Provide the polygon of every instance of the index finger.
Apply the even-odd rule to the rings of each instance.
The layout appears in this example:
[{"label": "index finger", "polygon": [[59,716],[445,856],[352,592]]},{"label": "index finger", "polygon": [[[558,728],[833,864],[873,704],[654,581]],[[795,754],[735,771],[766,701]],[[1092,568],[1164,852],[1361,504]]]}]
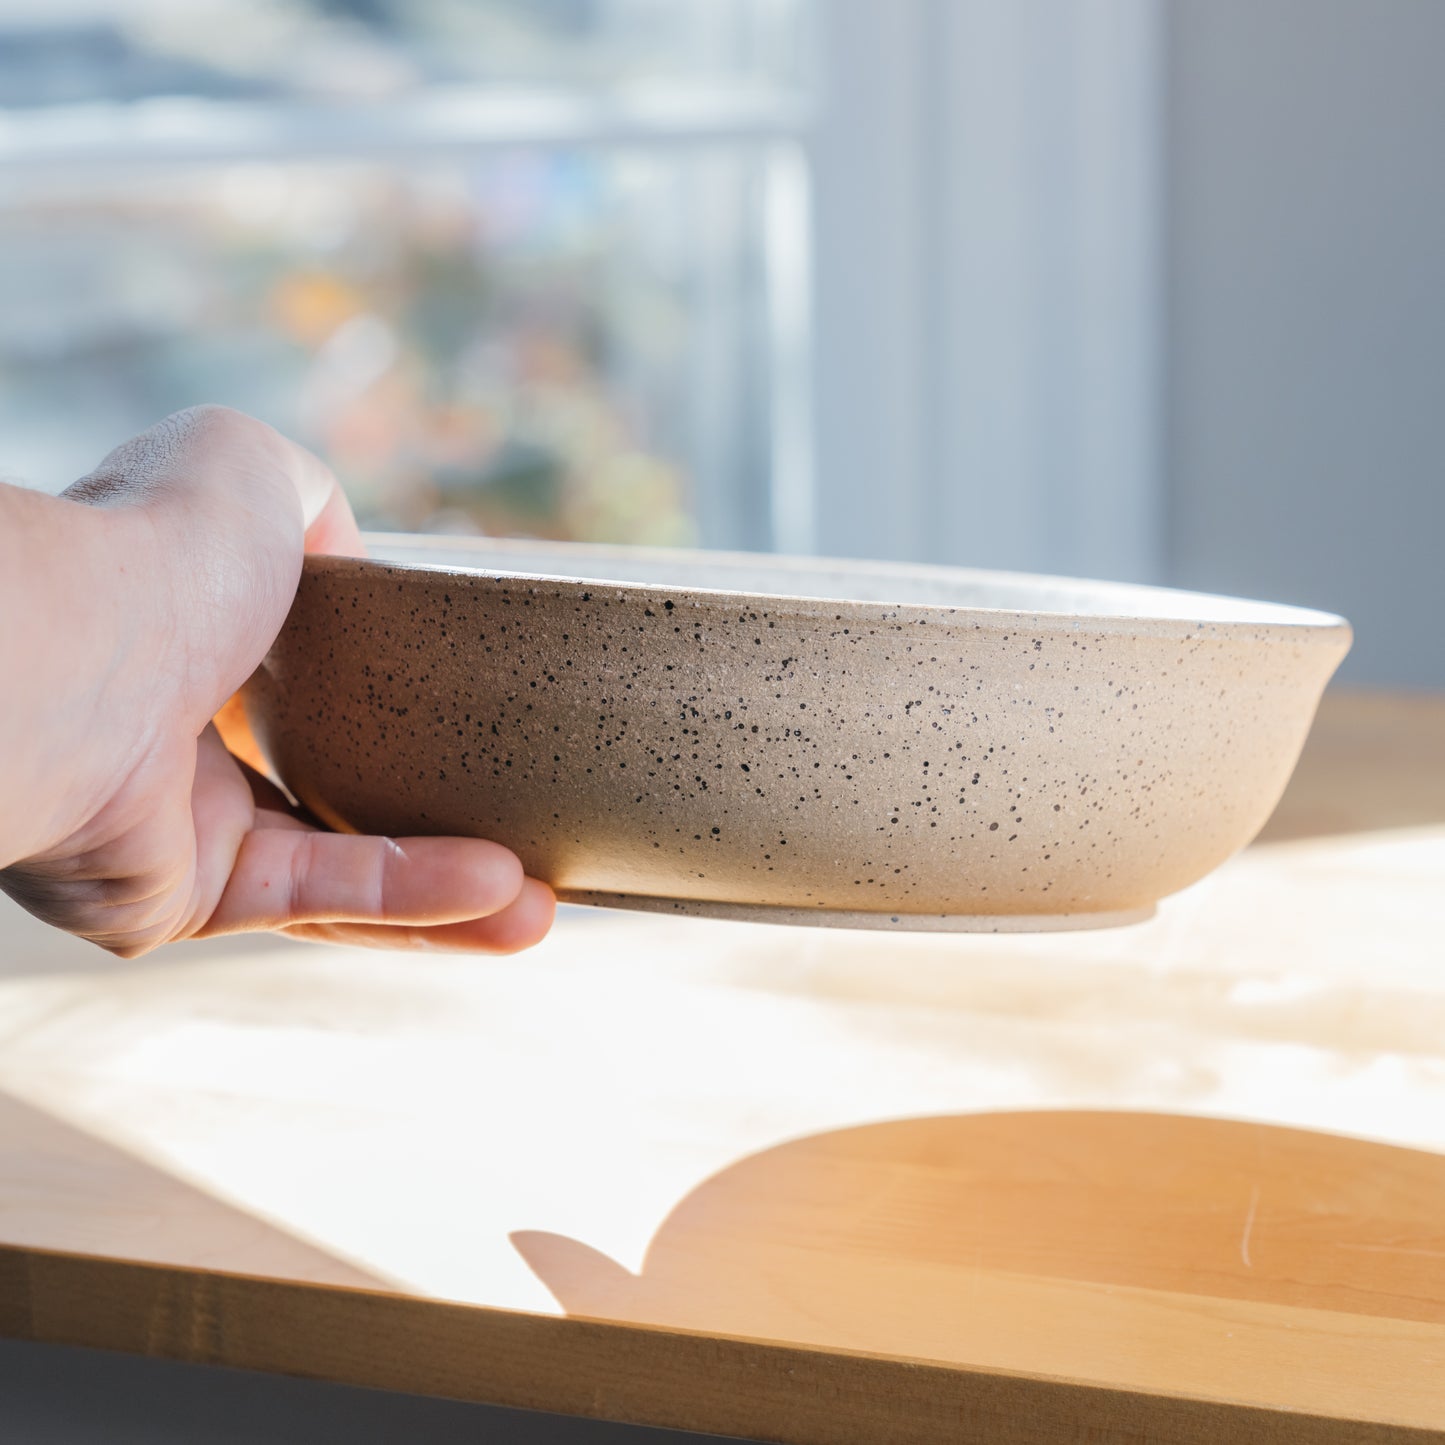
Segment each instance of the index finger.
[{"label": "index finger", "polygon": [[302,505],[305,528],[304,543],[306,553],[365,557],[365,547],[350,504],[340,483],[331,468],[308,450],[290,442],[296,455],[295,483]]}]

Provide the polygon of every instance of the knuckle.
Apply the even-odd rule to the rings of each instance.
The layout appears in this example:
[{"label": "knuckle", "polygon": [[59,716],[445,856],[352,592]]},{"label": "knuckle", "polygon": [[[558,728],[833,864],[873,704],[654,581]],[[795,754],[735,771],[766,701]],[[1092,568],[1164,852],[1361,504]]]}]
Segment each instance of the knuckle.
[{"label": "knuckle", "polygon": [[393,838],[387,837],[379,840],[373,895],[370,901],[373,914],[378,920],[386,921],[395,911],[393,904],[398,883],[397,870],[405,867],[408,861],[407,854],[399,842]]},{"label": "knuckle", "polygon": [[171,414],[157,425],[181,437],[188,437],[200,432],[219,432],[225,434],[256,434],[271,431],[264,423],[234,408],[218,403],[200,403]]},{"label": "knuckle", "polygon": [[289,875],[289,894],[286,907],[286,916],[298,920],[306,918],[314,909],[314,877],[316,865],[316,835],[306,834],[297,839],[294,848]]},{"label": "knuckle", "polygon": [[241,444],[256,449],[279,449],[283,441],[268,425],[231,408],[208,402],[170,414],[146,430],[116,446],[93,471],[66,488],[65,497],[97,506],[127,500],[145,501],[165,494],[167,486],[185,477],[191,449],[197,445],[233,448]]}]

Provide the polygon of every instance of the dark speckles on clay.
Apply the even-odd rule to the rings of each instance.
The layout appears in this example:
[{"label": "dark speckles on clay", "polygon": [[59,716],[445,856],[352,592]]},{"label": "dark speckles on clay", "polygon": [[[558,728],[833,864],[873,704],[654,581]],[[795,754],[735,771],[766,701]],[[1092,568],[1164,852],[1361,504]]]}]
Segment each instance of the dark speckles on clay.
[{"label": "dark speckles on clay", "polygon": [[[572,895],[693,911],[904,927],[999,927],[1105,918],[1142,908],[1220,862],[1262,824],[1294,762],[1319,690],[1347,643],[1341,630],[1159,622],[1133,627],[1097,619],[768,598],[434,570],[320,557],[308,560],[292,617],[247,696],[258,731],[290,788],[327,822],[369,831],[479,834],[513,846],[529,870]],[[704,564],[687,559],[677,576],[701,576]]]}]

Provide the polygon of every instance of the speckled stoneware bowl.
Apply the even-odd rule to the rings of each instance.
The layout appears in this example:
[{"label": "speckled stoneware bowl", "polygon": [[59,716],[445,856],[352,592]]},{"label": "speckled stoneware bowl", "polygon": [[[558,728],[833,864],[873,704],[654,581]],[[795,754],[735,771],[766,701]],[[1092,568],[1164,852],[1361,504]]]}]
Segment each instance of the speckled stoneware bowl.
[{"label": "speckled stoneware bowl", "polygon": [[1156,900],[1202,877],[1251,839],[1276,804],[1299,753],[1323,688],[1351,643],[1342,619],[1301,609],[1147,588],[939,568],[443,538],[373,538],[373,559],[310,558],[287,626],[246,692],[252,726],[279,776],[299,799],[334,827],[373,832],[475,834],[507,844],[566,900],[740,918],[880,927],[999,930],[1105,925],[1148,915]]}]

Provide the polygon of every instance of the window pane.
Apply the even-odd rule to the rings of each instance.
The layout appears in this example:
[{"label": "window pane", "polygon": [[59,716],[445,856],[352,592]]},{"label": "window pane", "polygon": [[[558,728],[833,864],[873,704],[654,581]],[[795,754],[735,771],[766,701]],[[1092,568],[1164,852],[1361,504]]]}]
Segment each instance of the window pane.
[{"label": "window pane", "polygon": [[263,416],[332,460],[367,524],[405,528],[473,528],[571,538],[768,545],[769,327],[762,207],[770,158],[765,148],[717,148],[704,151],[537,150],[413,164],[235,165],[140,171],[114,178],[26,179],[0,207],[0,426],[6,470],[55,488],[90,468],[112,444],[169,411],[204,400],[219,400]]},{"label": "window pane", "polygon": [[470,527],[566,537],[768,545],[779,510],[768,479],[774,458],[799,455],[800,423],[805,269],[779,240],[778,217],[807,208],[796,136],[803,110],[808,0],[120,0],[0,0],[0,468],[54,488],[89,468],[112,443],[171,410],[206,399],[257,412],[334,462],[366,523],[402,527]]}]

